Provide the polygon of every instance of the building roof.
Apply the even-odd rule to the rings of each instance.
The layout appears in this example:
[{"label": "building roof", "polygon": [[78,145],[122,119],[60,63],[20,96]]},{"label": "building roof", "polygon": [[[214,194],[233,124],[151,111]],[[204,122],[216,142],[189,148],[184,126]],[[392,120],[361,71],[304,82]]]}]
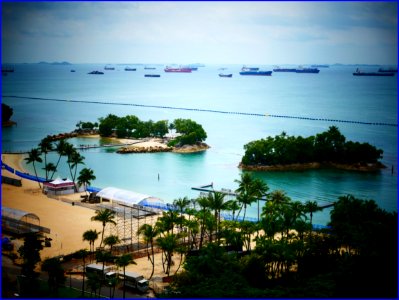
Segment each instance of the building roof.
[{"label": "building roof", "polygon": [[148,206],[150,203],[155,205],[158,204],[163,205],[163,200],[144,194],[134,192],[113,187],[108,187],[99,191],[97,194],[98,197],[109,200],[116,203],[129,206],[138,205]]},{"label": "building roof", "polygon": [[74,187],[74,185],[73,181],[70,180],[66,178],[67,179],[64,179],[58,178],[50,182],[45,182],[44,185],[49,187],[56,188],[70,187]]}]

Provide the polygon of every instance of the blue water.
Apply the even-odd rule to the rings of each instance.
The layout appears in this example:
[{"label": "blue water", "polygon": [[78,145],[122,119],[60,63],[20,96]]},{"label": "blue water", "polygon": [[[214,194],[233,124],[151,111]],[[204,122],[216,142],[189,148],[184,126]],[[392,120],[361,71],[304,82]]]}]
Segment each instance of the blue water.
[{"label": "blue water", "polygon": [[[238,76],[241,65],[223,66],[229,68],[223,72],[233,73],[233,78],[218,78],[218,69],[222,66],[210,65],[188,74],[164,73],[162,66],[157,66],[157,70],[144,70],[144,66],[137,66],[137,72],[124,72],[125,65],[117,65],[115,71],[104,71],[105,75],[88,75],[89,70],[103,70],[104,65],[81,64],[70,66],[32,65],[16,65],[14,74],[2,77],[2,101],[14,109],[13,118],[19,125],[2,129],[2,151],[25,151],[37,146],[40,140],[48,134],[73,131],[79,121],[96,121],[110,113],[120,116],[132,114],[143,120],[173,120],[177,118],[190,118],[203,126],[208,135],[206,142],[212,147],[204,153],[186,154],[164,153],[122,155],[115,153],[115,149],[94,149],[82,151],[87,167],[93,169],[97,178],[91,185],[98,187],[114,186],[158,197],[169,203],[180,197],[195,197],[199,194],[190,188],[213,182],[215,187],[235,189],[241,172],[237,167],[244,152],[243,146],[250,141],[279,134],[283,131],[290,135],[310,136],[327,130],[329,126],[336,125],[348,140],[371,143],[384,151],[383,163],[389,167],[376,174],[331,170],[317,170],[302,172],[259,172],[254,175],[262,178],[272,190],[282,189],[293,199],[303,201],[314,200],[322,204],[336,200],[340,196],[350,194],[363,199],[373,199],[383,208],[389,211],[397,211],[397,127],[267,117],[266,114],[323,118],[369,122],[397,123],[397,77],[352,77],[354,67],[336,66],[321,70],[319,74],[274,73],[271,77]],[[4,95],[121,103],[193,108],[263,114],[265,117],[130,106],[48,101],[4,97]],[[314,223],[325,224],[329,221],[329,209],[314,215]],[[90,139],[72,139],[73,144],[99,143]],[[144,78],[145,73],[161,73],[161,78]],[[256,217],[256,204],[249,211],[250,216]],[[68,176],[67,169],[60,169],[60,177]],[[259,66],[263,69],[271,70],[273,66]],[[396,171],[391,175],[391,165]]]}]

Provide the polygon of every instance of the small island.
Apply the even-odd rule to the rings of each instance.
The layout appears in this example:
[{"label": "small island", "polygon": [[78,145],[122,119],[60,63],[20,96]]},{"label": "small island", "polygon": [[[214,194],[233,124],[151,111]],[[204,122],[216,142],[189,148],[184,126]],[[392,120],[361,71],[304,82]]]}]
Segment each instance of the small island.
[{"label": "small island", "polygon": [[208,136],[201,125],[190,119],[175,119],[170,125],[167,120],[163,120],[155,122],[151,120],[147,121],[143,121],[133,115],[120,117],[110,114],[104,118],[99,118],[99,123],[85,122],[79,121],[76,125],[77,129],[73,132],[50,136],[50,140],[56,140],[64,138],[84,136],[92,136],[112,139],[117,144],[123,144],[124,146],[118,149],[117,153],[123,154],[132,153],[147,153],[164,152],[187,153],[200,152],[210,148],[204,141]]},{"label": "small island", "polygon": [[13,115],[13,109],[9,106],[6,104],[2,103],[2,127],[10,127],[17,124],[17,123],[11,120],[11,116]]},{"label": "small island", "polygon": [[379,149],[367,143],[363,143],[347,141],[336,126],[331,126],[327,131],[305,138],[300,136],[296,137],[292,136],[288,136],[285,132],[277,136],[250,142],[244,146],[245,153],[239,165],[240,169],[255,171],[277,171],[300,170],[326,168],[333,168],[366,172],[377,171],[386,167],[378,160],[382,158],[383,150]]}]

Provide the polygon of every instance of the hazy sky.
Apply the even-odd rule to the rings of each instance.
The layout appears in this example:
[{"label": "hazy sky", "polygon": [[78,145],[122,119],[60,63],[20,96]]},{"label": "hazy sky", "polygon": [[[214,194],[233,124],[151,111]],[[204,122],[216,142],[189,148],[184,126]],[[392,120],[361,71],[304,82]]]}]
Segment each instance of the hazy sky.
[{"label": "hazy sky", "polygon": [[169,2],[38,2],[2,3],[2,61],[11,63],[49,61],[68,61],[74,63],[194,63],[199,62],[207,64],[289,64],[336,63],[397,64],[397,2],[205,2]]}]

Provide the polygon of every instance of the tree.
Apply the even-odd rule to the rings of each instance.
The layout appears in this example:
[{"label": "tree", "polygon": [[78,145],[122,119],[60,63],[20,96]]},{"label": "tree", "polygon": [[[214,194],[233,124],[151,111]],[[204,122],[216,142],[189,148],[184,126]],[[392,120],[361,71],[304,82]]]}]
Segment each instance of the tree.
[{"label": "tree", "polygon": [[[77,257],[82,259],[83,264],[82,281],[82,297],[84,297],[85,286],[86,268],[86,258],[89,254],[89,253],[86,249],[82,249],[77,252]],[[98,237],[98,234],[97,235]]]},{"label": "tree", "polygon": [[184,214],[183,214],[190,204],[190,200],[186,197],[182,198],[176,199],[173,201],[173,205],[177,208],[178,208],[180,215],[179,226],[180,224],[180,230],[182,230],[184,218]]},{"label": "tree", "polygon": [[175,252],[178,246],[178,236],[172,233],[168,233],[164,236],[160,237],[157,238],[157,243],[164,253],[166,258],[166,273],[168,277],[170,273],[170,268],[172,264],[172,258],[173,252]]},{"label": "tree", "polygon": [[112,254],[112,247],[117,244],[120,243],[120,240],[118,236],[116,235],[111,235],[104,238],[104,245],[110,246],[110,251]]},{"label": "tree", "polygon": [[148,245],[150,245],[151,249],[151,257],[148,253],[148,261],[149,259],[152,265],[152,272],[149,278],[150,279],[151,279],[154,273],[155,266],[154,247],[154,240],[158,233],[157,227],[155,225],[154,227],[148,224],[144,224],[139,228],[138,233],[138,235],[142,235],[147,246],[147,252],[148,250]]},{"label": "tree", "polygon": [[[43,169],[44,169],[47,175],[46,174],[46,179],[49,180],[48,177],[48,175],[51,173],[49,172],[53,172],[53,174],[54,174],[56,170],[57,170],[55,165],[51,162],[50,162],[48,163],[47,163]],[[53,177],[50,177],[50,181],[52,178]]]},{"label": "tree", "polygon": [[[75,150],[75,151],[72,152],[70,156],[68,156],[68,163],[70,166],[70,171],[75,188],[76,193],[78,190],[76,186],[76,179],[77,169],[79,164],[84,164],[84,158],[80,153]],[[72,175],[72,171],[74,168],[74,172]],[[86,174],[89,175],[91,174]]]},{"label": "tree", "polygon": [[99,132],[102,137],[106,137],[111,136],[114,130],[117,126],[118,122],[120,118],[115,115],[111,114],[110,114],[105,118],[99,118]]},{"label": "tree", "polygon": [[79,175],[80,174],[78,178],[78,185],[84,185],[85,191],[87,194],[87,188],[91,183],[91,181],[96,179],[96,177],[94,174],[93,170],[92,170],[88,168],[84,168],[80,171]]},{"label": "tree", "polygon": [[131,264],[136,264],[136,263],[131,255],[132,254],[123,254],[123,255],[117,258],[115,262],[118,267],[122,267],[123,269],[123,298],[125,298],[126,282],[126,277],[125,272],[126,266],[130,265]]},{"label": "tree", "polygon": [[94,243],[98,238],[99,232],[98,232],[95,230],[88,230],[83,233],[83,241],[87,241],[89,242],[90,252],[93,253],[94,251]]},{"label": "tree", "polygon": [[41,188],[40,182],[38,177],[36,168],[35,163],[36,162],[41,163],[42,161],[41,157],[40,156],[40,150],[36,148],[34,148],[29,151],[28,153],[28,157],[24,159],[28,165],[29,164],[32,163],[37,181],[39,185],[39,188]]},{"label": "tree", "polygon": [[90,297],[91,297],[93,292],[94,292],[94,296],[95,298],[97,294],[97,290],[99,290],[101,286],[101,279],[97,272],[91,272],[89,273],[87,273],[87,284],[90,289]]},{"label": "tree", "polygon": [[43,249],[42,240],[41,241],[42,235],[38,233],[27,233],[24,238],[24,244],[17,250],[23,260],[22,267],[22,274],[28,277],[33,277],[36,275],[35,271],[35,265],[41,260],[39,252]]},{"label": "tree", "polygon": [[[96,252],[96,261],[98,262],[102,262],[102,274],[104,274],[105,264],[107,262],[111,262],[115,259],[114,258],[111,253],[112,252],[107,251],[99,250],[97,251]],[[101,291],[102,285],[104,281],[103,282],[103,278],[100,279],[99,293],[100,295]]]},{"label": "tree", "polygon": [[313,213],[321,210],[321,209],[318,205],[316,201],[307,201],[304,206],[305,213],[306,212],[310,214],[310,225],[313,226],[313,221],[312,223],[313,217]]},{"label": "tree", "polygon": [[102,232],[100,246],[98,247],[101,247],[103,242],[105,227],[108,223],[115,225],[116,225],[116,222],[114,221],[115,217],[115,212],[109,209],[103,209],[99,210],[96,210],[95,214],[97,214],[90,219],[93,221],[98,221],[102,223],[103,228]]},{"label": "tree", "polygon": [[64,269],[62,267],[60,259],[58,257],[54,257],[52,258],[47,258],[42,262],[41,269],[43,271],[48,272],[48,283],[50,291],[50,292],[54,292],[55,296],[59,295],[58,294],[58,287],[66,282],[66,278],[64,273]]},{"label": "tree", "polygon": [[57,170],[58,166],[62,156],[66,155],[66,148],[72,148],[74,147],[63,139],[62,139],[56,144],[55,149],[59,156],[58,157],[57,162],[55,166],[55,170],[53,172],[50,177],[50,180],[52,180],[56,170]]},{"label": "tree", "polygon": [[208,196],[208,205],[209,209],[214,210],[214,214],[216,227],[216,235],[218,240],[218,244],[220,244],[220,214],[222,210],[226,210],[229,208],[229,204],[226,202],[224,202],[225,193],[214,191],[216,192],[209,193]]},{"label": "tree", "polygon": [[173,123],[177,133],[178,133],[182,134],[175,139],[175,143],[179,144],[181,146],[187,144],[191,145],[200,142],[204,141],[207,137],[206,133],[200,124],[198,124],[190,119],[175,119]]},{"label": "tree", "polygon": [[13,114],[13,109],[11,107],[6,104],[2,103],[2,121],[3,123],[9,121],[10,121],[10,119]]},{"label": "tree", "polygon": [[259,201],[265,196],[267,196],[267,193],[269,189],[268,185],[262,180],[258,178],[255,178],[252,183],[252,186],[253,192],[255,195],[257,199],[258,218],[258,222],[260,219],[260,208]]},{"label": "tree", "polygon": [[53,150],[53,145],[49,137],[45,137],[47,138],[42,139],[40,143],[39,144],[39,148],[42,154],[44,154],[45,173],[45,177],[47,181],[48,179],[48,174],[47,157],[47,153]]},{"label": "tree", "polygon": [[242,204],[240,210],[237,215],[237,220],[242,208],[244,208],[244,213],[243,220],[245,220],[246,210],[248,205],[250,205],[258,199],[259,192],[255,189],[254,183],[254,179],[251,175],[250,173],[245,172],[241,174],[241,179],[239,180],[235,180],[239,185],[239,186],[236,190],[237,194],[238,193],[237,197],[237,201]]},{"label": "tree", "polygon": [[205,227],[207,215],[209,214],[209,205],[208,201],[209,201],[207,197],[199,197],[197,200],[197,204],[200,206],[201,210],[197,212],[197,217],[200,222],[200,235],[199,248],[202,248],[205,232]]}]

